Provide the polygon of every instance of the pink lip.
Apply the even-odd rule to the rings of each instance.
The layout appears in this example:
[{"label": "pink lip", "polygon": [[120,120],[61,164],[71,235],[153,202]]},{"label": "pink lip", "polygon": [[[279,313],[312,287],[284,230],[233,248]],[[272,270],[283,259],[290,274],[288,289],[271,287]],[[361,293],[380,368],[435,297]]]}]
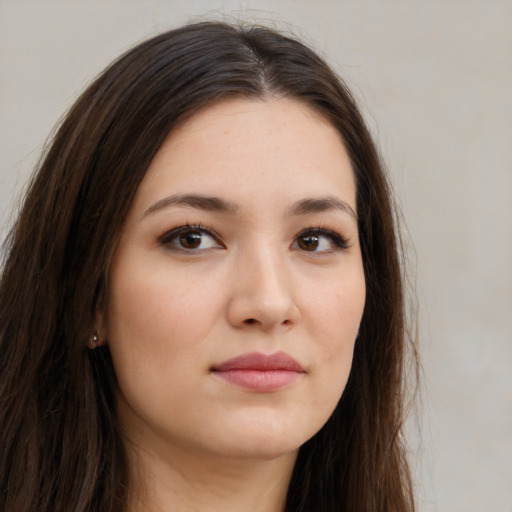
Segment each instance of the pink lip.
[{"label": "pink lip", "polygon": [[250,353],[231,359],[212,368],[212,372],[219,377],[231,384],[259,392],[267,392],[276,391],[290,385],[300,378],[304,371],[302,367],[297,361],[287,354],[283,352],[279,352],[269,355],[258,353]]}]

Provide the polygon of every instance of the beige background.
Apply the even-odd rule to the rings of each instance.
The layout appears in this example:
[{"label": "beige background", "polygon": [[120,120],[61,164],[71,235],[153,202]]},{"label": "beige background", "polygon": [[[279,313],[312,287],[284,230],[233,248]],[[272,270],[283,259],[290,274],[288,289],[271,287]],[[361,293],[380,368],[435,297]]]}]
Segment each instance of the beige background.
[{"label": "beige background", "polygon": [[422,411],[419,416],[422,438],[419,444],[416,425],[411,426],[421,512],[512,512],[512,96],[512,1],[291,0],[258,1],[84,0],[0,0],[0,225],[3,238],[15,200],[25,183],[46,136],[80,90],[108,63],[131,44],[151,34],[196,18],[225,16],[276,23],[289,22],[296,32],[330,60],[355,90],[388,163],[416,251],[425,387]]}]

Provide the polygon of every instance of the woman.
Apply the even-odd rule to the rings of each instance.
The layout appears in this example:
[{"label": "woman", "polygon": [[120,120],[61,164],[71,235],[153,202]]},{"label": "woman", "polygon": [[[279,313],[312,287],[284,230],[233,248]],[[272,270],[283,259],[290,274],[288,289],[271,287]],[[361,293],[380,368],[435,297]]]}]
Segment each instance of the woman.
[{"label": "woman", "polygon": [[1,430],[0,509],[4,511],[179,511],[186,510],[317,511],[413,511],[412,485],[402,442],[405,323],[400,256],[389,189],[371,138],[349,92],[323,61],[303,44],[262,27],[241,28],[219,23],[199,23],[165,33],[135,47],[110,66],[80,97],[61,125],[29,189],[20,216],[9,237],[0,287],[0,426]]}]

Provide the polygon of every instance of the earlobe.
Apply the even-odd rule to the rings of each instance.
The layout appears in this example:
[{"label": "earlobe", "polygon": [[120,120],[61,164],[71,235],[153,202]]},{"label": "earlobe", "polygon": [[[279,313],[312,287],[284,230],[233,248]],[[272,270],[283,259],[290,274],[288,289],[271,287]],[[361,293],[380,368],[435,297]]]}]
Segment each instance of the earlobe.
[{"label": "earlobe", "polygon": [[107,343],[107,339],[106,332],[107,334],[106,326],[104,320],[104,315],[99,306],[97,306],[96,311],[94,322],[94,329],[93,333],[89,336],[89,340],[87,344],[87,347],[92,350],[103,345]]},{"label": "earlobe", "polygon": [[94,331],[88,342],[87,347],[91,350],[93,350],[100,346],[99,337],[99,335],[97,331]]}]

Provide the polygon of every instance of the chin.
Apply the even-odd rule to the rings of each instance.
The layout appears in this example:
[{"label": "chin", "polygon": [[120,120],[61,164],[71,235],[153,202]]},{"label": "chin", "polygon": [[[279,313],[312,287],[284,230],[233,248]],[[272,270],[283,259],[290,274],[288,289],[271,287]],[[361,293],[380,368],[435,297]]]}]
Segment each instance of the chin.
[{"label": "chin", "polygon": [[251,458],[263,460],[271,460],[291,454],[296,454],[299,448],[315,434],[322,425],[317,428],[307,428],[303,430],[286,424],[286,422],[264,424],[260,421],[256,424],[239,425],[235,432],[231,429],[226,429],[226,436],[222,439],[218,439],[214,446],[218,453],[222,452],[225,456]]},{"label": "chin", "polygon": [[217,450],[222,450],[222,455],[229,458],[244,459],[252,459],[266,461],[275,460],[291,454],[296,455],[301,444],[292,444],[284,440],[282,441],[275,439],[272,440],[259,438],[243,441],[235,446],[218,447]]}]

